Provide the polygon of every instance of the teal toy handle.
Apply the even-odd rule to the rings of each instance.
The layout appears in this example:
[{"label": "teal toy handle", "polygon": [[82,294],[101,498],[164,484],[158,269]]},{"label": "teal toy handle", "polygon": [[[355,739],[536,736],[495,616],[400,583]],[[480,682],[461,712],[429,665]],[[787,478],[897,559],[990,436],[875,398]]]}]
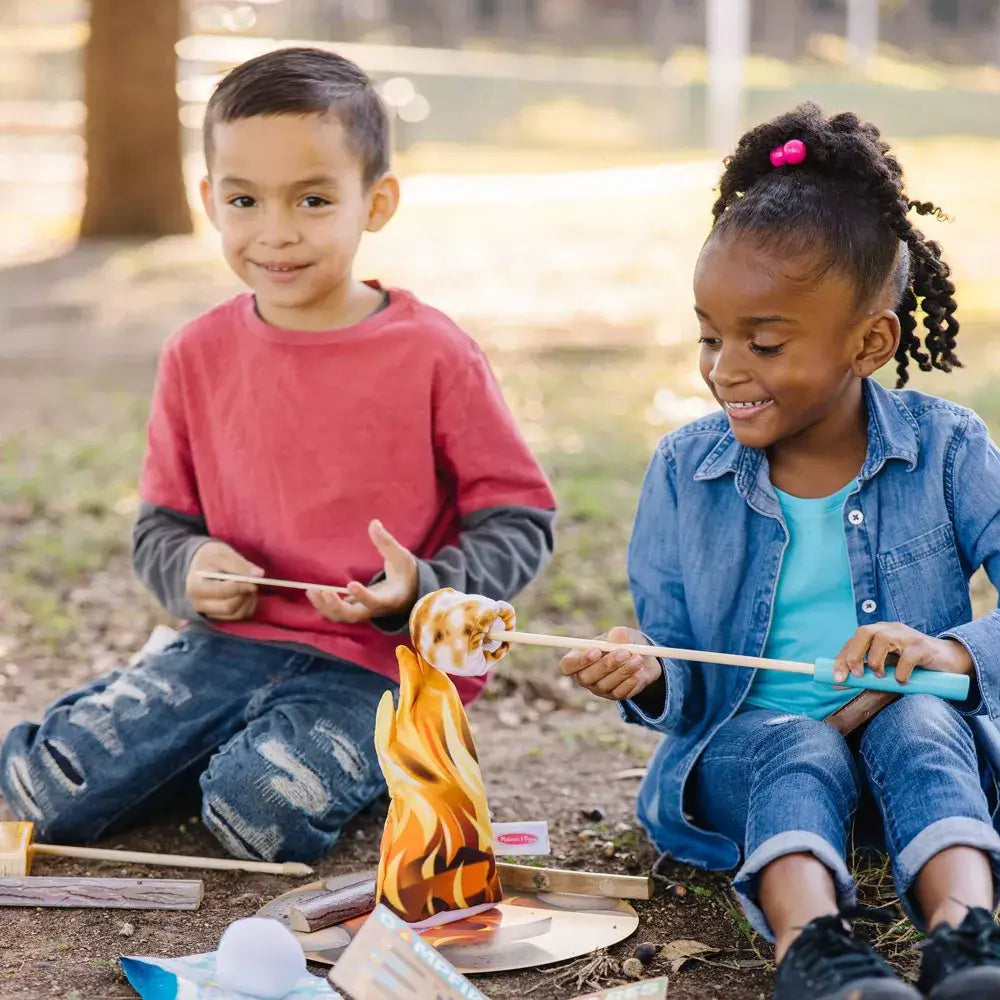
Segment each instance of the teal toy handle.
[{"label": "teal toy handle", "polygon": [[[968,698],[970,687],[970,677],[966,675],[946,673],[917,668],[913,670],[908,681],[902,685],[894,679],[894,668],[886,669],[886,677],[878,677],[868,668],[860,678],[850,674],[840,685],[850,688],[870,689],[901,694],[929,694],[955,701],[963,701]],[[834,685],[834,663],[832,659],[821,658],[815,661],[814,682]]]}]

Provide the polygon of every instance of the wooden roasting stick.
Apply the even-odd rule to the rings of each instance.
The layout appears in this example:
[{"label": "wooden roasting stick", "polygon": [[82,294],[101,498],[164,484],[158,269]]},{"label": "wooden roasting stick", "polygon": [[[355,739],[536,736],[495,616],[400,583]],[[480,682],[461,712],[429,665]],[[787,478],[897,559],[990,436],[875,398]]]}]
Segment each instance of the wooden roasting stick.
[{"label": "wooden roasting stick", "polygon": [[[813,676],[820,683],[834,684],[834,660],[826,658],[817,659],[815,663],[628,643],[616,643],[609,640],[577,638],[505,630],[497,627],[488,633],[489,638],[507,643],[516,643],[565,649],[589,649],[607,652],[625,651],[641,655],[757,669],[766,669]],[[963,702],[968,696],[970,680],[964,675],[943,673],[916,668],[905,685],[898,684],[891,672],[880,678],[868,669],[861,678],[850,675],[838,686],[850,688],[872,689],[897,693],[926,693]],[[299,589],[324,589],[347,594],[346,588],[224,573],[201,572],[202,576],[209,579],[235,580],[261,585]]]},{"label": "wooden roasting stick", "polygon": [[203,883],[199,880],[179,880],[55,877],[22,877],[0,878],[0,907],[114,908],[123,909],[197,910],[203,898]]},{"label": "wooden roasting stick", "polygon": [[253,585],[303,590],[308,590],[312,589],[330,591],[344,595],[349,594],[349,590],[344,587],[329,585],[304,583],[263,577],[248,576],[224,572],[199,571],[198,575],[205,579],[217,581],[225,581],[255,584]]},{"label": "wooden roasting stick", "polygon": [[[646,900],[652,898],[653,884],[651,878],[579,871],[539,868],[497,862],[497,871],[503,888],[509,891],[532,892],[547,892]],[[373,876],[362,876],[358,880],[300,901],[288,910],[292,930],[304,933],[315,932],[367,913],[374,909],[376,880]]]},{"label": "wooden roasting stick", "polygon": [[[674,658],[736,666],[755,667],[765,666],[772,669],[811,675],[815,670],[812,664],[801,662],[770,659],[730,654],[711,653],[635,644],[618,643],[607,640],[577,638],[495,629],[489,633],[489,638],[507,642],[559,648],[594,649],[609,652],[624,650],[642,655]],[[199,575],[206,579],[250,583],[264,586],[279,587],[303,590],[312,589],[322,589],[344,594],[350,593],[345,587],[305,583],[278,579],[247,576],[222,572],[199,571]]]},{"label": "wooden roasting stick", "polygon": [[801,674],[814,674],[814,664],[803,662],[657,646],[616,642],[611,640],[568,637],[495,629],[489,632],[489,638],[503,642],[568,649],[586,649],[607,652],[624,651],[641,655],[750,668],[762,668]]},{"label": "wooden roasting stick", "polygon": [[188,868],[247,871],[296,876],[312,874],[312,868],[306,865],[292,862],[278,863],[225,858],[174,855],[33,843],[34,823],[22,821],[0,822],[0,876],[25,876],[30,873],[33,856],[38,855],[74,858],[88,860]]},{"label": "wooden roasting stick", "polygon": [[293,862],[264,862],[238,859],[174,855],[43,844],[32,844],[29,849],[34,854],[120,863],[130,863],[161,866],[215,870],[232,870],[296,876],[310,875],[314,870],[307,865]]},{"label": "wooden roasting stick", "polygon": [[488,638],[502,642],[571,649],[591,649],[606,652],[626,651],[640,655],[749,668],[772,670],[813,676],[815,682],[841,687],[881,691],[896,694],[930,694],[957,701],[964,701],[969,696],[970,678],[966,675],[933,671],[923,668],[914,668],[905,684],[896,681],[892,666],[888,667],[884,676],[878,676],[869,667],[860,678],[850,673],[842,683],[834,679],[834,659],[820,657],[813,663],[751,656],[617,642],[600,639],[587,639],[518,632],[496,628],[488,633]]}]

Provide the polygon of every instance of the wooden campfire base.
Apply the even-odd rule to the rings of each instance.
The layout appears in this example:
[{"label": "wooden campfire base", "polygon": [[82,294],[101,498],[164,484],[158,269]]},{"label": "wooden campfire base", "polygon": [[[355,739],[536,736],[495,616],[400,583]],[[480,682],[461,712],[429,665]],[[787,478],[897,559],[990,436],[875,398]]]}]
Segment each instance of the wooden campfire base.
[{"label": "wooden campfire base", "polygon": [[[493,973],[542,966],[574,958],[614,945],[631,935],[638,927],[639,917],[630,905],[621,899],[555,893],[508,894],[496,908],[483,914],[422,932],[421,936],[462,974]],[[310,961],[333,966],[367,919],[367,915],[312,933],[293,932]],[[359,881],[358,873],[313,882],[277,897],[259,910],[257,915],[277,919],[290,929],[290,907],[315,895]]]}]

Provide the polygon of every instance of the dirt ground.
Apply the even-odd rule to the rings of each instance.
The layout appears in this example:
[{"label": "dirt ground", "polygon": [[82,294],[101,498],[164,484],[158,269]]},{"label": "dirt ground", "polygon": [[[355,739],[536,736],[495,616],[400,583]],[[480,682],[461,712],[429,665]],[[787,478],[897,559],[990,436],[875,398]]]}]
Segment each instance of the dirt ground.
[{"label": "dirt ground", "polygon": [[[476,708],[472,717],[496,818],[544,817],[549,821],[554,843],[553,865],[639,874],[648,871],[656,857],[631,818],[636,779],[613,780],[614,772],[635,767],[646,738],[629,744],[609,714],[556,709],[530,720],[520,691]],[[8,910],[2,917],[3,952],[0,958],[0,996],[23,998],[49,997],[120,998],[135,996],[116,964],[122,954],[172,956],[212,950],[229,921],[253,914],[263,902],[292,886],[290,880],[275,876],[87,865],[47,858],[35,868],[40,873],[144,877],[204,878],[206,899],[198,912]],[[679,1000],[754,1000],[767,994],[768,971],[733,919],[723,883],[671,866],[664,874],[688,887],[683,896],[663,891],[651,902],[635,904],[641,919],[639,932],[610,953],[618,960],[629,956],[640,941],[663,943],[692,937],[721,950],[705,963],[691,963],[671,979],[670,997]],[[602,978],[579,978],[591,963],[589,957],[560,966],[526,973],[476,977],[476,983],[490,998],[551,997],[571,997],[625,979],[610,965]],[[173,819],[107,843],[132,849],[218,854],[217,845],[193,822]],[[339,848],[317,868],[323,875],[367,869],[375,865],[384,809],[375,809],[352,825]],[[583,816],[599,808],[605,819],[597,824]],[[649,969],[650,976],[670,971],[661,960]]]}]

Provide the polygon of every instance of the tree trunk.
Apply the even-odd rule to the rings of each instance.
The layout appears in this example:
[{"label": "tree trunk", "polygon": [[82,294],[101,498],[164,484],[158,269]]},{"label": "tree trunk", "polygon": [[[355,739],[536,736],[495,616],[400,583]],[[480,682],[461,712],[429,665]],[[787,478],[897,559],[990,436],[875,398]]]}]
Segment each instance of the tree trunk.
[{"label": "tree trunk", "polygon": [[90,37],[85,56],[85,82],[87,166],[86,205],[81,225],[80,238],[137,236],[152,237],[193,232],[192,220],[182,175],[181,137],[176,90],[176,59],[174,48],[181,28],[181,0],[91,0]]}]

